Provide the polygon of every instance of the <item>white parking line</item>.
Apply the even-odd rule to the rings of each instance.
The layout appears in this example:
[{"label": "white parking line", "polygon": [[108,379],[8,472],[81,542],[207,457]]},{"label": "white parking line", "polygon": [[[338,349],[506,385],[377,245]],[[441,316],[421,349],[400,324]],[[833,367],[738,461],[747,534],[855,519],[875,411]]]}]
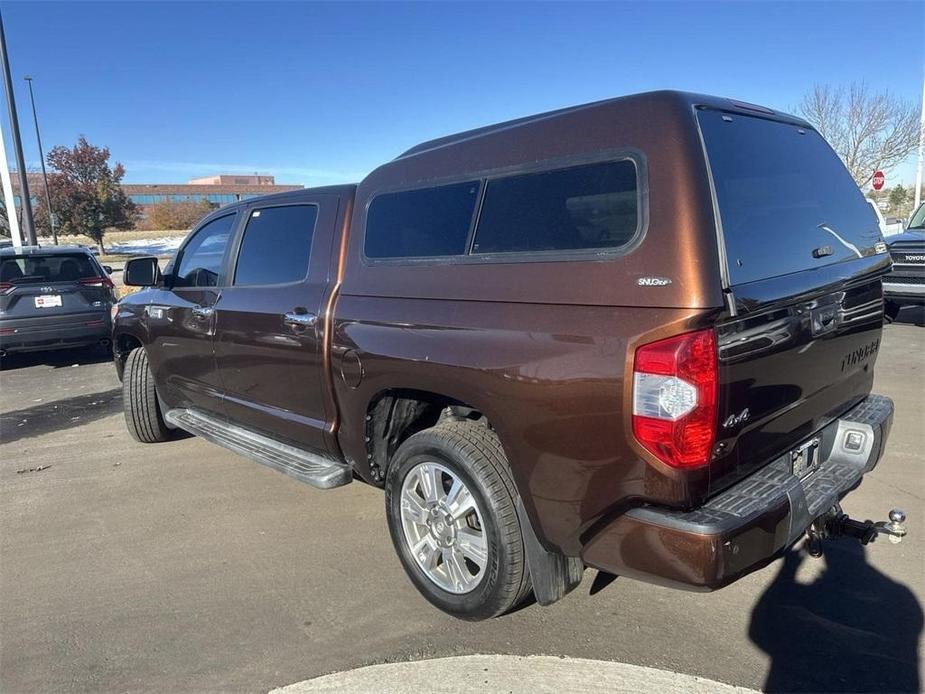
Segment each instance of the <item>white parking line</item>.
[{"label": "white parking line", "polygon": [[380,664],[314,678],[273,690],[270,694],[354,694],[370,692],[420,694],[424,692],[454,693],[475,691],[520,694],[559,694],[563,692],[601,693],[640,692],[655,692],[662,694],[755,694],[755,690],[738,687],[694,676],[651,668],[614,662],[574,658],[547,656],[472,655],[410,662]]}]

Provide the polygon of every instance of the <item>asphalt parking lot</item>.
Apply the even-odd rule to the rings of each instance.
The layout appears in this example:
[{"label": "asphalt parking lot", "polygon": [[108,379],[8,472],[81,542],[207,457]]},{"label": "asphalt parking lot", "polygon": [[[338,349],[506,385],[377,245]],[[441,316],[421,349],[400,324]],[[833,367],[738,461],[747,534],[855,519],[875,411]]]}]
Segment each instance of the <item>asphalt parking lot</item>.
[{"label": "asphalt parking lot", "polygon": [[130,440],[123,425],[119,384],[112,365],[101,355],[47,354],[10,359],[0,375],[0,683],[1,691],[264,691],[319,675],[375,663],[467,654],[561,655],[645,665],[769,691],[919,691],[925,559],[925,328],[908,323],[886,327],[877,368],[876,391],[893,397],[897,413],[885,460],[844,504],[851,516],[881,520],[894,505],[909,512],[909,537],[899,546],[881,540],[865,549],[847,542],[831,543],[823,561],[795,553],[715,594],[684,593],[619,578],[592,595],[593,571],[576,591],[551,608],[530,606],[502,618],[476,624],[457,621],[433,609],[408,583],[389,542],[380,491],[357,483],[322,493],[193,437],[147,447]]}]

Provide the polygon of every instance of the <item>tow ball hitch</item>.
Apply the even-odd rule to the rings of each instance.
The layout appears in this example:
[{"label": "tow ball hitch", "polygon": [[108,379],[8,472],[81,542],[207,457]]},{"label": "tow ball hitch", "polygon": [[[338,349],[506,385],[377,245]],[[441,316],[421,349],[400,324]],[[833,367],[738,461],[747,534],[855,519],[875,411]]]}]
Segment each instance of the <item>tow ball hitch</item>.
[{"label": "tow ball hitch", "polygon": [[870,520],[856,521],[843,512],[840,505],[836,505],[828,513],[814,521],[807,530],[807,550],[812,557],[821,557],[823,552],[822,540],[829,537],[845,536],[854,538],[864,545],[874,541],[881,534],[885,534],[892,544],[900,543],[907,532],[905,513],[899,509],[892,509],[888,515],[889,520],[876,522]]}]

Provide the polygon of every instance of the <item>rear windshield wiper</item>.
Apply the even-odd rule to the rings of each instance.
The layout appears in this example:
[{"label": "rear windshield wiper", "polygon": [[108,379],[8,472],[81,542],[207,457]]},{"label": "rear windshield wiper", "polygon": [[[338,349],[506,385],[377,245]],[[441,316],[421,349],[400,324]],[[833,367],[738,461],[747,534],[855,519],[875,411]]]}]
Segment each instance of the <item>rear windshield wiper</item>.
[{"label": "rear windshield wiper", "polygon": [[[856,254],[858,258],[863,258],[863,255],[857,247],[844,239],[826,223],[821,223],[817,227],[832,235],[838,242]],[[827,253],[824,255],[829,255],[832,253]],[[814,257],[820,257],[819,255]]]}]

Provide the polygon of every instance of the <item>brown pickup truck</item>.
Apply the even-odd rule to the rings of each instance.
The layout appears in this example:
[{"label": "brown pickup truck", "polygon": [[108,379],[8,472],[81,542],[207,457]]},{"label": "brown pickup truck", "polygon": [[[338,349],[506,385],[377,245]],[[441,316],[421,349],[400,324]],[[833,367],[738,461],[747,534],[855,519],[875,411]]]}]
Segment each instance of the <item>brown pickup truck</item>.
[{"label": "brown pickup truck", "polygon": [[179,427],[324,490],[359,480],[383,488],[391,536],[406,573],[429,601],[451,614],[474,620],[507,612],[532,591],[541,605],[554,602],[578,584],[586,567],[688,589],[715,590],[768,563],[807,533],[814,550],[825,535],[848,534],[867,542],[881,532],[897,540],[905,531],[900,513],[879,524],[853,521],[841,512],[840,501],[880,459],[892,424],[893,402],[870,392],[884,318],[881,279],[891,265],[873,214],[840,161],[817,132],[802,120],[748,103],[675,92],[655,92],[565,109],[425,142],[375,170],[361,182],[252,199],[219,209],[198,224],[163,272],[151,257],[129,261],[124,282],[147,287],[116,306],[113,343],[129,431],[140,442],[164,441]]}]

